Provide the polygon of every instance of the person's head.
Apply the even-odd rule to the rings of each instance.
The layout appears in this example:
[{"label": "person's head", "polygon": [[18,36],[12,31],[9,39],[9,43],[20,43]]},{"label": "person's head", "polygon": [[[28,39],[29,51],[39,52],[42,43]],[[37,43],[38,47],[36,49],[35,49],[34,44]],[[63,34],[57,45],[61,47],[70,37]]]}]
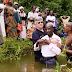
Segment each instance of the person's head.
[{"label": "person's head", "polygon": [[39,8],[36,8],[35,12],[36,11],[37,14],[39,12]]},{"label": "person's head", "polygon": [[34,22],[37,29],[42,30],[43,28],[43,18],[41,17],[37,17],[39,18],[36,18]]},{"label": "person's head", "polygon": [[33,5],[32,7],[32,11],[35,12],[36,8],[37,7]]},{"label": "person's head", "polygon": [[23,13],[24,7],[22,6],[20,6],[19,9],[21,13]]},{"label": "person's head", "polygon": [[14,2],[14,8],[17,9],[18,7],[18,3],[16,2]]},{"label": "person's head", "polygon": [[60,35],[60,30],[58,30],[57,33],[57,35]]},{"label": "person's head", "polygon": [[65,26],[64,25],[63,22],[60,23],[61,27]]},{"label": "person's head", "polygon": [[65,29],[63,29],[62,32],[65,33]]},{"label": "person's head", "polygon": [[53,13],[55,17],[57,17],[56,13]]},{"label": "person's head", "polygon": [[49,14],[47,13],[49,13],[49,9],[47,7],[45,10],[45,13]]},{"label": "person's head", "polygon": [[53,11],[51,9],[50,14],[51,15],[53,15]]},{"label": "person's head", "polygon": [[66,15],[63,15],[63,18],[66,19]]},{"label": "person's head", "polygon": [[65,31],[66,33],[71,32],[72,32],[72,22],[68,22],[65,27]]},{"label": "person's head", "polygon": [[8,3],[8,5],[12,5],[13,4],[13,0],[9,0]]},{"label": "person's head", "polygon": [[47,23],[45,26],[45,30],[46,34],[50,37],[53,35],[54,27],[53,29],[53,24],[51,23]]}]

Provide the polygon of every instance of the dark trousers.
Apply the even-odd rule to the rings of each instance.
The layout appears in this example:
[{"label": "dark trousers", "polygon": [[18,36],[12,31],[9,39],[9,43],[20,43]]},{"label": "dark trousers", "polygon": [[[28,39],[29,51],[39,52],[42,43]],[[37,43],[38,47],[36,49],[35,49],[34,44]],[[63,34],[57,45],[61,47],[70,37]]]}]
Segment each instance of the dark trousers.
[{"label": "dark trousers", "polygon": [[42,58],[41,50],[37,51],[34,51],[35,59],[35,61],[40,61],[41,56]]},{"label": "dark trousers", "polygon": [[49,66],[56,66],[56,57],[46,57],[48,58],[41,57],[40,60],[41,63],[46,64]]}]

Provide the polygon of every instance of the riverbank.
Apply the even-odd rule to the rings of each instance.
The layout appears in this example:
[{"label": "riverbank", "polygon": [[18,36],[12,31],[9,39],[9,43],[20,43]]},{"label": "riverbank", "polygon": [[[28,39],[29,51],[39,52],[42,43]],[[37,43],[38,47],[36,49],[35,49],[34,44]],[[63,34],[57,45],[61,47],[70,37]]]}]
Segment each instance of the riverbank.
[{"label": "riverbank", "polygon": [[12,59],[16,60],[20,60],[21,56],[28,54],[32,52],[33,52],[33,45],[32,41],[31,41],[28,39],[23,39],[25,40],[21,39],[15,40],[14,38],[12,39],[13,38],[10,38],[6,39],[3,45],[0,45],[0,62],[4,61],[5,60],[12,60]]}]

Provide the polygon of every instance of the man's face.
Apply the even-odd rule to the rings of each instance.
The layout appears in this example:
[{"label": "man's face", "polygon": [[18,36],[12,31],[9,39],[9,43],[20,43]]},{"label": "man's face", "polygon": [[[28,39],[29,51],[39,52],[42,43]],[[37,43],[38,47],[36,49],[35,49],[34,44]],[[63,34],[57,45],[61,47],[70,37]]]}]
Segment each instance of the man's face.
[{"label": "man's face", "polygon": [[20,12],[23,13],[23,9],[20,9]]},{"label": "man's face", "polygon": [[53,15],[53,11],[50,11],[50,15]]},{"label": "man's face", "polygon": [[47,15],[49,12],[49,10],[46,10]]},{"label": "man's face", "polygon": [[48,36],[51,36],[53,33],[53,27],[52,27],[48,25],[45,26],[45,31]]},{"label": "man's face", "polygon": [[36,21],[36,25],[35,23],[36,27],[36,28],[41,29],[43,28],[43,20]]},{"label": "man's face", "polygon": [[65,27],[65,32],[68,33],[71,29],[69,25],[67,23]]},{"label": "man's face", "polygon": [[16,4],[15,3],[14,8],[18,8],[18,4]]},{"label": "man's face", "polygon": [[63,23],[61,23],[61,27],[63,27]]},{"label": "man's face", "polygon": [[34,5],[32,9],[34,12],[36,9],[36,7]]}]

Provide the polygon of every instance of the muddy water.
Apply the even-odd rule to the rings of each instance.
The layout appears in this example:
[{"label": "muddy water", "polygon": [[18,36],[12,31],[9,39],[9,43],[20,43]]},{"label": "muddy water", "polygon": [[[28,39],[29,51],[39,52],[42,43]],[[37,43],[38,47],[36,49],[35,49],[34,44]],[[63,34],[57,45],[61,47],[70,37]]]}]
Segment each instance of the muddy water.
[{"label": "muddy water", "polygon": [[1,63],[0,64],[0,72],[53,72],[53,69],[48,67],[47,66],[42,64],[38,62],[35,62],[34,60],[34,56],[32,55],[26,55],[22,57],[20,61],[14,61],[16,60],[9,61],[5,61]]}]

